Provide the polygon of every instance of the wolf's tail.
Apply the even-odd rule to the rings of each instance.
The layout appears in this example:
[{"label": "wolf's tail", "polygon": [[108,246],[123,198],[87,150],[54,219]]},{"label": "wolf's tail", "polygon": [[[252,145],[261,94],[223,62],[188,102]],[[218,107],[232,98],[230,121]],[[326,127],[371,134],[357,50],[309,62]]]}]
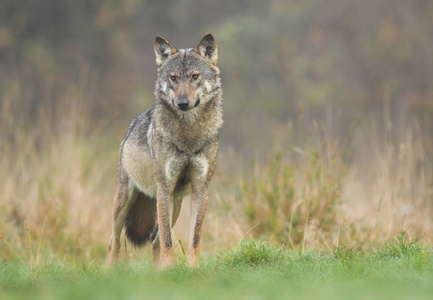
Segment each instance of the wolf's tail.
[{"label": "wolf's tail", "polygon": [[146,244],[146,242],[151,241],[155,238],[158,230],[157,219],[156,200],[151,198],[147,196],[143,193],[139,192],[136,200],[132,206],[128,214],[125,222],[126,234],[127,237],[134,246],[140,247]]}]

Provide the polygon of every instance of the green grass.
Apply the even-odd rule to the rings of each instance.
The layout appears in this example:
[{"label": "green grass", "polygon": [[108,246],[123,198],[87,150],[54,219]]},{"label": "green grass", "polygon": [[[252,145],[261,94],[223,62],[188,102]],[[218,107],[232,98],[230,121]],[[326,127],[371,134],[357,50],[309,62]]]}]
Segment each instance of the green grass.
[{"label": "green grass", "polygon": [[119,265],[114,268],[106,270],[98,264],[68,263],[64,264],[53,262],[42,264],[32,269],[29,265],[4,263],[0,269],[0,299],[7,299],[387,299],[431,299],[433,294],[433,255],[432,248],[398,239],[392,243],[370,250],[360,251],[341,247],[330,253],[307,252],[303,254],[295,252],[288,252],[269,243],[255,240],[242,242],[234,251],[214,255],[203,253],[200,269],[189,269],[180,257],[175,267],[159,273],[155,272],[150,261]]}]

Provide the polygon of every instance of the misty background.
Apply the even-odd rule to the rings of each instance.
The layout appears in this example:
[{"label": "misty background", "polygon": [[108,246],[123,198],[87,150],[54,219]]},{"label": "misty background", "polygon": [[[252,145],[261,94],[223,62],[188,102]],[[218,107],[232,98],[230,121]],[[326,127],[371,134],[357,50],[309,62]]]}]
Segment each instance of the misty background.
[{"label": "misty background", "polygon": [[94,122],[104,120],[108,123],[126,128],[128,121],[153,103],[153,89],[156,73],[153,45],[156,35],[163,36],[178,48],[193,48],[204,34],[211,32],[217,39],[224,91],[225,126],[222,135],[222,149],[230,147],[247,155],[255,154],[255,148],[260,154],[282,126],[302,120],[302,128],[307,129],[313,121],[325,121],[335,135],[345,134],[355,118],[363,122],[374,117],[383,131],[390,130],[397,139],[408,123],[415,121],[427,129],[432,128],[433,100],[433,4],[429,1],[296,1],[139,1],[135,0],[113,1],[2,1],[0,9],[0,87],[4,94],[10,85],[20,81],[22,87],[20,92],[26,94],[26,102],[12,108],[15,118],[37,118],[41,108],[54,125],[68,114],[61,110],[61,100],[71,87],[78,85],[83,91]]}]

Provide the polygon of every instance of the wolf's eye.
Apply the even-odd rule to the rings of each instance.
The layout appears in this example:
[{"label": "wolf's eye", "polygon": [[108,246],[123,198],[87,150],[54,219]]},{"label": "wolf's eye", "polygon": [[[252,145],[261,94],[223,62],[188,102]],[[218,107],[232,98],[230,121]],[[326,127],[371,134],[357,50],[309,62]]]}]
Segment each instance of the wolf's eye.
[{"label": "wolf's eye", "polygon": [[169,77],[171,78],[170,79],[175,82],[177,78],[175,77],[177,76],[173,75]]},{"label": "wolf's eye", "polygon": [[193,74],[192,77],[192,79],[196,80],[197,78],[198,80],[199,74]]}]

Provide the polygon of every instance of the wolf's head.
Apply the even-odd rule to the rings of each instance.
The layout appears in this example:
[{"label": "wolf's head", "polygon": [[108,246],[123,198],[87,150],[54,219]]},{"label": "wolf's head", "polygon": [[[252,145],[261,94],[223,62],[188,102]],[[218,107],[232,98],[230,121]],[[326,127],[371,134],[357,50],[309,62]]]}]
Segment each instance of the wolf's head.
[{"label": "wolf's head", "polygon": [[167,40],[161,37],[156,37],[154,49],[156,56],[156,62],[158,66],[158,77],[155,89],[156,98],[180,112],[190,111],[205,105],[211,101],[221,93],[221,87],[219,75],[220,71],[216,65],[218,56],[216,42],[211,34],[207,34],[194,49],[177,49],[170,44]]}]

